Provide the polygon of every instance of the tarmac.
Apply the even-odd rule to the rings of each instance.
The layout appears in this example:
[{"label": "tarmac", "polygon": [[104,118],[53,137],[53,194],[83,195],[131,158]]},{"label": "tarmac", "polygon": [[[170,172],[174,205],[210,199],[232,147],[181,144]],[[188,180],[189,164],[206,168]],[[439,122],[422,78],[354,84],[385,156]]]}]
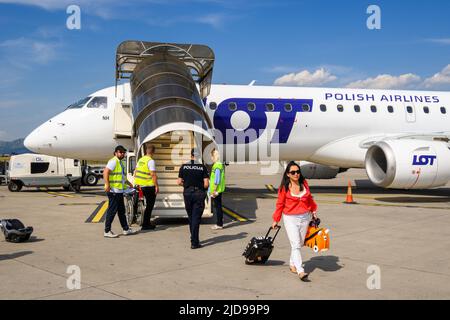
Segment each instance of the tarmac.
[{"label": "tarmac", "polygon": [[[245,265],[242,253],[249,240],[254,236],[264,235],[271,224],[276,198],[276,190],[282,174],[268,176],[260,175],[260,167],[255,165],[230,165],[227,169],[227,189],[223,199],[224,205],[239,216],[226,216],[224,230],[211,230],[215,218],[204,218],[200,229],[201,249],[191,250],[187,219],[157,219],[157,229],[115,239],[103,238],[104,223],[85,222],[106,198],[101,186],[83,188],[81,193],[66,192],[58,188],[43,190],[24,188],[20,193],[10,193],[6,186],[0,186],[0,218],[17,218],[34,228],[33,238],[28,242],[16,244],[0,239],[0,299],[202,299],[237,300],[284,299],[293,300],[318,299],[450,299],[450,184],[437,189],[408,191],[380,189],[372,185],[363,170],[352,169],[331,180],[308,180],[311,190],[319,207],[318,213],[323,225],[331,230],[330,250],[316,254],[308,247],[301,248],[306,272],[310,272],[310,282],[303,282],[289,270],[290,247],[285,230],[281,230],[275,242],[274,251],[265,265]],[[345,204],[348,180],[352,183],[353,197],[357,204]],[[117,216],[112,227],[117,234],[121,231]],[[81,285],[79,289],[74,284],[74,276],[80,274]]]}]

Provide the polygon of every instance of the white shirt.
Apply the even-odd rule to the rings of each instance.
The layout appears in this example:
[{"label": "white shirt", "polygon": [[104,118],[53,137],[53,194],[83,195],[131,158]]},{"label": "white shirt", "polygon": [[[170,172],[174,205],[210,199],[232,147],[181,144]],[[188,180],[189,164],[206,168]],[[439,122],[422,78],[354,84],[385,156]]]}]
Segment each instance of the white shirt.
[{"label": "white shirt", "polygon": [[155,162],[154,160],[149,160],[147,164],[148,165],[148,169],[151,171],[156,171],[156,167]]}]

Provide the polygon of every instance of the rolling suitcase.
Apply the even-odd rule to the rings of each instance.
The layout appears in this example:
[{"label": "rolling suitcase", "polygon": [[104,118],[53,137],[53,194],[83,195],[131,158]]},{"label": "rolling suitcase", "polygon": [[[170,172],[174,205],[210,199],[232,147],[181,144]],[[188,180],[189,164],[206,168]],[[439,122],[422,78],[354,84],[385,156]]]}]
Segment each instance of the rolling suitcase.
[{"label": "rolling suitcase", "polygon": [[264,237],[254,237],[251,239],[242,255],[246,257],[245,262],[247,264],[262,264],[266,262],[272,252],[274,246],[273,245],[275,239],[281,227],[279,225],[275,234],[273,238],[268,236],[272,228],[270,227],[268,231]]}]

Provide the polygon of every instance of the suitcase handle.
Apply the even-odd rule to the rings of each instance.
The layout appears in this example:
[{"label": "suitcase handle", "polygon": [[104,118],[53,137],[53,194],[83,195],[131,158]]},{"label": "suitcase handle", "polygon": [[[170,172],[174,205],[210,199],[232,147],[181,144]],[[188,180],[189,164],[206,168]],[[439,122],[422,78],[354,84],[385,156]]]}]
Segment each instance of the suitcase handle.
[{"label": "suitcase handle", "polygon": [[[277,226],[276,228],[277,230],[273,238],[272,239],[272,243],[274,242],[277,235],[281,228],[281,226]],[[269,234],[272,229],[272,227],[269,227],[269,229],[266,234],[265,237],[267,239]]]}]

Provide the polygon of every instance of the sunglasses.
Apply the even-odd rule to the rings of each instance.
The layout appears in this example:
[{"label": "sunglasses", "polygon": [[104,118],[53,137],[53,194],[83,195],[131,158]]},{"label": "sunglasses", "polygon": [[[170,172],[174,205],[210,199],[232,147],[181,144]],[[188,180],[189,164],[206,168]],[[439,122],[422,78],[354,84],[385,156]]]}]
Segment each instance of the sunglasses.
[{"label": "sunglasses", "polygon": [[299,174],[300,176],[301,171],[299,170],[295,170],[297,171],[290,171],[289,174],[294,175],[295,174]]}]

